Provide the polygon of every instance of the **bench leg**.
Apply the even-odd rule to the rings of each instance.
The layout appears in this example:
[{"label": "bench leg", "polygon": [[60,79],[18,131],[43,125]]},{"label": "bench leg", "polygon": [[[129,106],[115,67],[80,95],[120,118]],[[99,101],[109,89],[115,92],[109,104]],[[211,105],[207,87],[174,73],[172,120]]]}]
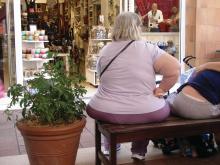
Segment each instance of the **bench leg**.
[{"label": "bench leg", "polygon": [[101,134],[98,128],[98,125],[96,121],[95,122],[95,148],[96,152],[95,150],[96,158],[96,165],[101,165],[101,161],[99,157],[99,152],[101,152]]},{"label": "bench leg", "polygon": [[110,153],[109,160],[111,165],[116,165],[117,161],[117,155],[116,146],[117,144],[115,136],[112,135],[110,138],[109,143],[110,141]]}]

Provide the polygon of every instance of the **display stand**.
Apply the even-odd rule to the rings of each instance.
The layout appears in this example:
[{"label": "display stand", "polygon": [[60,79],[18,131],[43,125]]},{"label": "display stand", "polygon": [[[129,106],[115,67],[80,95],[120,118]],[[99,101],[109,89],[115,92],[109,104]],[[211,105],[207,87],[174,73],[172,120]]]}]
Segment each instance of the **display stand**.
[{"label": "display stand", "polygon": [[101,48],[107,44],[109,42],[111,42],[111,39],[90,39],[89,41],[88,52],[86,60],[86,79],[90,84],[94,86],[98,86],[99,85],[99,81],[96,69],[96,64],[99,57],[98,54]]},{"label": "display stand", "polygon": [[[48,62],[51,60],[53,60],[53,58],[48,58],[48,53],[49,49],[44,46],[45,43],[50,42],[47,40],[47,36],[44,35],[44,32],[40,32],[23,31],[22,34],[22,39],[23,37],[22,44],[22,48],[23,74],[24,76],[23,81],[25,85],[28,80],[31,80],[35,78],[36,74],[41,73],[39,72],[43,71],[43,64]],[[46,78],[51,78],[47,75],[45,75]]]}]

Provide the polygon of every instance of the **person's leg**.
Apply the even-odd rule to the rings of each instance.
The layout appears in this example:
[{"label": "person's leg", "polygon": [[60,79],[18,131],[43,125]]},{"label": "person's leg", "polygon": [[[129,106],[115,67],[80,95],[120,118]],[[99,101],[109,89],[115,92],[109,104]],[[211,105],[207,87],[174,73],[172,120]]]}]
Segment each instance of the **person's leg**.
[{"label": "person's leg", "polygon": [[[149,143],[149,139],[145,139],[147,140],[137,141],[132,142],[131,153],[132,151],[132,158],[136,159],[143,160],[145,159],[145,155],[147,152],[147,147]],[[157,122],[165,120],[168,117],[169,113],[169,108],[167,103],[164,107],[159,110],[156,111],[148,114],[148,117],[147,115],[144,117],[148,118],[148,121],[151,122]]]},{"label": "person's leg", "polygon": [[[87,104],[86,110],[87,114],[91,117],[98,120],[102,121],[106,121],[112,123],[110,122],[114,120],[111,116],[111,115],[105,113],[99,112],[94,109],[88,105]],[[102,135],[104,149],[103,153],[106,155],[109,155],[109,143],[106,137]],[[117,149],[115,150],[119,151],[120,149],[120,143],[117,144]]]},{"label": "person's leg", "polygon": [[149,140],[144,140],[146,141],[138,141],[132,142],[131,150],[132,154],[132,158],[134,158],[142,160],[145,158],[145,155],[147,151],[147,147],[149,143]]},{"label": "person's leg", "polygon": [[[87,106],[86,110],[89,116],[98,120],[100,120],[112,123],[121,124],[130,124],[147,123],[160,122],[164,120],[168,117],[170,113],[170,109],[168,103],[166,103],[162,108],[156,111],[148,113],[142,114],[113,114],[101,112],[98,111],[93,109],[89,106]],[[142,140],[144,141],[133,142],[132,144],[132,148],[131,150],[133,154],[138,154],[143,160],[143,158],[147,151],[148,140]],[[104,142],[104,146],[108,147],[108,143],[106,139]]]},{"label": "person's leg", "polygon": [[[106,137],[104,136],[102,136],[103,140],[104,151],[102,152],[106,155],[109,155],[109,143]],[[121,144],[119,143],[118,144],[117,142],[116,149],[118,152],[121,148]]]}]

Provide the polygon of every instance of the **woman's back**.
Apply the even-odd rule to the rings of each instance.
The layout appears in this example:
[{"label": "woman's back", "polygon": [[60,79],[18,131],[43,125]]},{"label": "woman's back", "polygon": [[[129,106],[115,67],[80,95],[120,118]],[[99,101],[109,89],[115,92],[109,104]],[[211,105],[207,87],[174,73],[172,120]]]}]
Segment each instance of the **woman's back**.
[{"label": "woman's back", "polygon": [[[163,107],[165,103],[163,99],[158,98],[153,95],[153,91],[156,86],[155,80],[154,61],[160,56],[166,53],[155,45],[149,44],[144,41],[135,41],[123,52],[119,55],[104,73],[101,78],[101,82],[97,92],[90,102],[89,105],[95,109],[105,112],[119,114],[136,114],[152,112],[157,110]],[[98,64],[98,70],[100,73],[111,60],[129,41],[117,41],[107,45],[100,53],[100,58]]]}]

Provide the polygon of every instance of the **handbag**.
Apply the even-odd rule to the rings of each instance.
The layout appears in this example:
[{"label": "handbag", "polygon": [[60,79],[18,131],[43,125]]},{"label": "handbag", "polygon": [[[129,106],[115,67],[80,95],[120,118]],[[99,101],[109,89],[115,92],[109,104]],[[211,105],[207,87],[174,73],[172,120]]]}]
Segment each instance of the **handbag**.
[{"label": "handbag", "polygon": [[121,51],[117,53],[115,57],[107,64],[103,70],[100,75],[100,79],[101,77],[106,70],[117,57],[124,51],[128,48],[130,44],[134,42],[136,40],[133,40],[129,42]]}]

